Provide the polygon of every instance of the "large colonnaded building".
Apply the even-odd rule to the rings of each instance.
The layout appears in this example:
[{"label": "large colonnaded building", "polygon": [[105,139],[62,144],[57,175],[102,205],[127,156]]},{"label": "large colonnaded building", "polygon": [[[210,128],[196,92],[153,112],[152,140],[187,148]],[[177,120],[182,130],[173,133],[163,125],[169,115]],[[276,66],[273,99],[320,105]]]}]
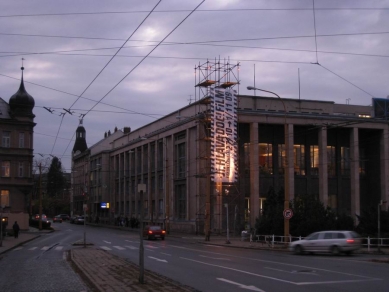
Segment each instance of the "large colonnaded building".
[{"label": "large colonnaded building", "polygon": [[[301,194],[310,194],[340,213],[346,213],[356,218],[362,210],[389,199],[389,128],[387,120],[389,99],[373,99],[372,106],[363,106],[321,101],[238,95],[231,88],[215,87],[210,86],[205,97],[133,132],[128,128],[106,133],[104,139],[87,149],[86,144],[86,131],[81,123],[77,130],[77,138],[73,151],[72,169],[73,201],[72,213],[83,213],[83,206],[88,206],[88,212],[91,217],[99,216],[100,222],[112,223],[117,216],[140,218],[141,209],[145,221],[163,225],[170,230],[201,233],[210,229],[214,232],[226,231],[227,211],[229,216],[229,230],[239,231],[246,223],[253,227],[271,186],[278,192],[284,186],[290,200]],[[142,202],[137,188],[143,184],[146,188]]]}]

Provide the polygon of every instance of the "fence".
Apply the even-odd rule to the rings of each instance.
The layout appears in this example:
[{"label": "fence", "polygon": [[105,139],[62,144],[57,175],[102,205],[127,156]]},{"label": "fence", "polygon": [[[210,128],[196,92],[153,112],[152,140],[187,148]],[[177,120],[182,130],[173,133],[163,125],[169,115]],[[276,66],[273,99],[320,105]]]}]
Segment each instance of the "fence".
[{"label": "fence", "polygon": [[[299,237],[291,236],[267,235],[255,235],[256,240],[254,241],[266,244],[269,246],[274,247],[277,245],[284,245],[285,243],[303,239],[305,238],[300,236]],[[364,237],[366,238],[361,238],[362,243],[362,247],[367,249],[369,253],[373,247],[375,249],[378,248],[389,248],[389,238],[384,238]]]}]

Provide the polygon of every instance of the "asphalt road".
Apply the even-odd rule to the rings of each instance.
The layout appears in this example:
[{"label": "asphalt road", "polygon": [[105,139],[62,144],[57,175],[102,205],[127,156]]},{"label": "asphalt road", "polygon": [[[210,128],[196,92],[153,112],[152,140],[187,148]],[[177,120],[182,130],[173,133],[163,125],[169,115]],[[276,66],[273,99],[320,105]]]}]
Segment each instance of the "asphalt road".
[{"label": "asphalt road", "polygon": [[[316,291],[388,291],[389,283],[389,264],[370,262],[372,256],[359,254],[352,256],[310,255],[299,256],[280,251],[244,249],[198,243],[201,238],[190,236],[169,236],[164,240],[144,241],[144,258],[145,268],[201,291]],[[83,283],[81,278],[74,272],[65,257],[66,250],[73,248],[72,243],[83,239],[84,226],[63,223],[53,225],[58,231],[43,236],[5,254],[0,262],[2,268],[0,274],[0,291],[88,291],[88,287]],[[108,252],[135,263],[139,264],[139,237],[138,233],[105,228],[86,226],[86,241]]]}]

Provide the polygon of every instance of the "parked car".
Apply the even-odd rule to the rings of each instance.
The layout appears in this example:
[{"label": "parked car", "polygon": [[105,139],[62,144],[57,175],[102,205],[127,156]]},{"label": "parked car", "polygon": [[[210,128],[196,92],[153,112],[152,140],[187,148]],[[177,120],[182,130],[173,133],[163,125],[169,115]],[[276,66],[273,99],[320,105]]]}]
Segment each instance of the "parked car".
[{"label": "parked car", "polygon": [[61,217],[63,221],[70,220],[70,216],[66,214],[58,214],[60,215],[57,215]]},{"label": "parked car", "polygon": [[63,220],[61,216],[59,215],[55,216],[53,218],[53,223],[62,223]]},{"label": "parked car", "polygon": [[148,225],[147,227],[146,225],[143,231],[143,237],[147,237],[147,239],[154,239],[161,238],[161,240],[164,240],[166,233],[160,226],[156,226]]},{"label": "parked car", "polygon": [[331,253],[335,255],[342,253],[350,254],[355,251],[361,248],[361,238],[356,232],[352,231],[323,231],[317,232],[311,234],[304,239],[292,242],[289,245],[289,250],[297,254],[302,254],[306,252],[315,253]]},{"label": "parked car", "polygon": [[84,220],[85,222],[84,217],[85,216],[79,216],[75,219],[75,223],[77,224],[81,224],[79,225],[84,224]]},{"label": "parked car", "polygon": [[76,224],[76,220],[78,216],[79,218],[79,215],[75,215],[71,217],[69,221],[71,224]]}]

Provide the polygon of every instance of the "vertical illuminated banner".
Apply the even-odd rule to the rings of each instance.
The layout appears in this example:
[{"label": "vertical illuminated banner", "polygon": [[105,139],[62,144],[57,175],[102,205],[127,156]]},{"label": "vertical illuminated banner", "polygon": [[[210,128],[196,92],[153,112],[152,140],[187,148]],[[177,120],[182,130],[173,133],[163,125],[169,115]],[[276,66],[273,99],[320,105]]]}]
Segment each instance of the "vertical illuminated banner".
[{"label": "vertical illuminated banner", "polygon": [[211,177],[212,181],[224,183],[232,183],[236,181],[237,177],[237,98],[234,90],[230,89],[216,88],[210,88],[210,95],[212,99],[211,108]]}]

